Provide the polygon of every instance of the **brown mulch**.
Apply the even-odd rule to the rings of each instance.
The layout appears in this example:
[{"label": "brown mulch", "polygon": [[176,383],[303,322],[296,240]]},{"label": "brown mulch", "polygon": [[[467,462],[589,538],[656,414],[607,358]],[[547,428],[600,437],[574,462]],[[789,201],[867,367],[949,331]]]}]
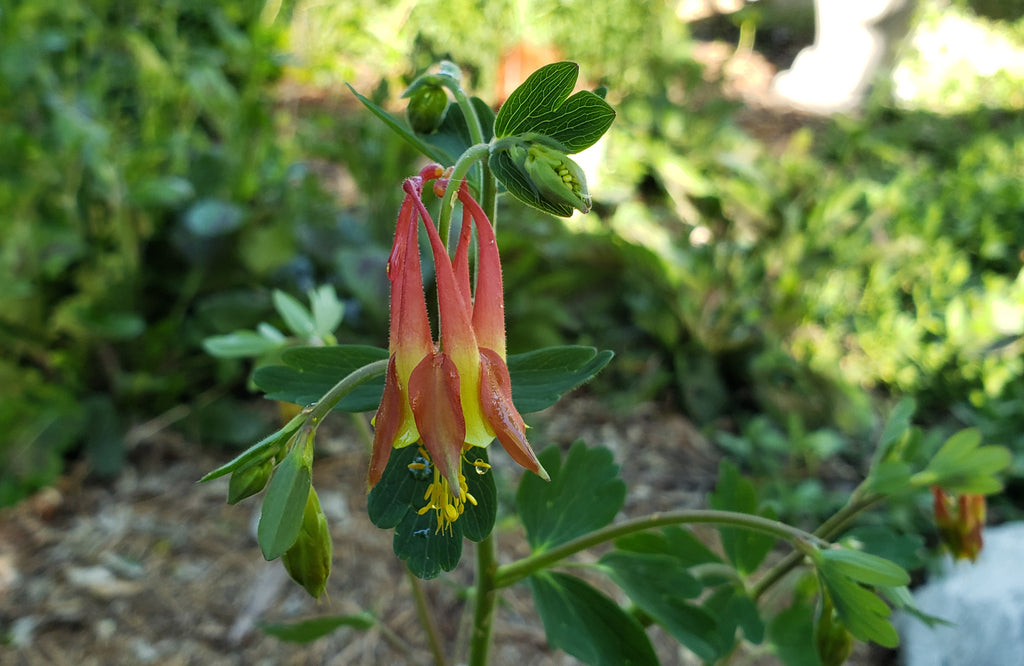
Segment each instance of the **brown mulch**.
[{"label": "brown mulch", "polygon": [[[160,435],[134,449],[130,467],[112,484],[89,479],[82,467],[21,504],[0,512],[0,632],[8,637],[0,649],[0,663],[16,665],[187,664],[428,664],[432,661],[411,600],[402,565],[391,553],[390,533],[373,527],[365,516],[365,450],[357,437],[340,423],[321,445],[327,452],[315,464],[315,481],[335,539],[334,565],[326,597],[318,603],[289,581],[279,562],[265,563],[253,538],[259,503],[254,498],[232,507],[224,503],[226,481],[198,485],[195,480],[230,456],[193,445],[170,433]],[[539,448],[551,442],[567,446],[578,438],[612,449],[630,488],[625,515],[701,504],[718,465],[714,451],[683,418],[645,404],[625,414],[612,415],[596,401],[577,397],[535,418],[531,435]],[[494,664],[560,664],[573,662],[549,649],[524,585],[504,593],[495,626]],[[370,610],[384,627],[362,631],[343,629],[309,645],[289,644],[263,634],[259,623],[290,622],[322,615],[357,613]],[[472,545],[467,543],[462,565],[448,577],[424,585],[446,645],[465,644],[465,627],[459,623],[464,588],[471,584]],[[499,527],[499,551],[506,562],[528,552],[518,528]],[[499,452],[498,472],[511,488],[518,472]],[[664,664],[687,663],[663,640]]]}]

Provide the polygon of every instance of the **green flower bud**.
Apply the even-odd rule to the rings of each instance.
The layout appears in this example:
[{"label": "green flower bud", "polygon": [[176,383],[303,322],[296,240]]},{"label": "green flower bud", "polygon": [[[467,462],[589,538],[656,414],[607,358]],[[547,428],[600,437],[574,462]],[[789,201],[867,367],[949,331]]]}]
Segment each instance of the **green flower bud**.
[{"label": "green flower bud", "polygon": [[543,144],[533,142],[527,150],[518,145],[509,150],[510,157],[522,167],[536,195],[550,203],[567,205],[584,213],[590,212],[591,198],[588,191],[585,176],[581,168],[563,152]]},{"label": "green flower bud", "polygon": [[259,492],[267,485],[273,469],[273,460],[269,458],[263,461],[234,471],[230,477],[227,501],[230,504],[234,504]]},{"label": "green flower bud", "polygon": [[326,518],[322,511],[315,489],[310,487],[299,533],[295,543],[282,555],[281,560],[292,579],[301,585],[313,598],[319,598],[325,588],[330,572],[332,556],[332,544]]},{"label": "green flower bud", "polygon": [[827,593],[823,591],[821,603],[819,605],[815,630],[815,638],[818,655],[823,666],[840,666],[846,662],[853,649],[853,638],[849,631],[839,620]]},{"label": "green flower bud", "polygon": [[435,132],[440,126],[445,118],[449,104],[449,99],[446,91],[442,86],[426,83],[412,88],[407,93],[410,97],[406,112],[408,120],[414,131],[423,134],[429,134]]}]

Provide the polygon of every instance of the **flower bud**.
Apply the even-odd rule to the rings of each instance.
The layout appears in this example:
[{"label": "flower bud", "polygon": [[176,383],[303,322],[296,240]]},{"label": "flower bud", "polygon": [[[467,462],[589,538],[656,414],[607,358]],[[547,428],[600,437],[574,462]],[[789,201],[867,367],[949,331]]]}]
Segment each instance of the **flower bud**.
[{"label": "flower bud", "polygon": [[836,613],[827,593],[823,592],[821,601],[819,605],[815,627],[815,642],[819,658],[823,666],[840,666],[845,663],[853,649],[853,639],[848,629],[839,621]]},{"label": "flower bud", "polygon": [[332,544],[326,518],[322,511],[315,489],[310,487],[299,533],[295,543],[280,557],[285,568],[293,580],[303,586],[309,594],[318,599],[325,589],[330,572],[332,556]]},{"label": "flower bud", "polygon": [[983,495],[975,494],[966,494],[956,497],[948,494],[938,486],[932,486],[934,501],[934,514],[940,538],[955,559],[967,559],[975,561],[982,547],[982,530],[985,524],[986,502]]},{"label": "flower bud", "polygon": [[446,91],[442,86],[428,83],[411,87],[407,93],[410,97],[406,112],[409,123],[415,132],[423,134],[429,134],[435,132],[444,120],[449,106],[449,99]]},{"label": "flower bud", "polygon": [[227,501],[230,504],[234,504],[259,492],[267,485],[273,469],[273,460],[269,458],[263,461],[234,471],[230,477]]},{"label": "flower bud", "polygon": [[516,146],[509,149],[509,154],[513,161],[521,165],[536,195],[550,203],[567,205],[584,213],[590,212],[591,198],[588,191],[585,176],[581,168],[563,152],[544,144],[534,143],[527,148]]}]

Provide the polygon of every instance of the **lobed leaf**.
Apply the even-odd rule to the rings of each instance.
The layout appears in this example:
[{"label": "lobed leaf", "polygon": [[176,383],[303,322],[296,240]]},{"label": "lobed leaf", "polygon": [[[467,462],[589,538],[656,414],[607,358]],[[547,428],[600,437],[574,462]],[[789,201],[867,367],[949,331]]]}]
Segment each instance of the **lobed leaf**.
[{"label": "lobed leaf", "polygon": [[623,506],[626,490],[625,484],[618,476],[619,467],[613,461],[611,452],[604,448],[589,448],[580,440],[572,445],[563,462],[557,448],[550,447],[539,454],[539,460],[550,475],[549,483],[532,474],[523,475],[516,496],[516,508],[524,526],[529,544],[537,552],[566,542],[609,524]]},{"label": "lobed leaf", "polygon": [[494,122],[494,136],[498,138],[532,133],[549,137],[562,145],[569,154],[577,153],[594,144],[609,128],[615,117],[615,112],[603,98],[589,91],[580,91],[570,97],[578,77],[579,66],[572,62],[564,61],[547,65],[534,72],[510,95],[499,111]]},{"label": "lobed leaf", "polygon": [[[317,401],[341,379],[353,371],[371,362],[387,358],[387,350],[374,347],[355,345],[337,345],[325,347],[297,347],[286,350],[281,358],[284,365],[266,366],[257,370],[254,376],[256,384],[267,393],[266,398],[304,405]],[[614,354],[610,351],[598,351],[592,347],[578,346],[561,346],[508,356],[507,363],[511,377],[514,403],[521,413],[535,412],[551,406],[565,393],[588,381],[610,361]],[[358,386],[334,408],[343,411],[362,412],[375,410],[380,402],[384,381],[382,376]]]},{"label": "lobed leaf", "polygon": [[847,548],[831,548],[822,551],[822,557],[828,565],[849,578],[860,583],[874,585],[901,586],[909,584],[910,576],[902,567],[886,559],[860,551]]},{"label": "lobed leaf", "polygon": [[[753,573],[763,561],[775,543],[774,537],[762,533],[731,527],[719,527],[724,553],[742,575]],[[718,510],[731,511],[757,515],[757,498],[753,483],[748,479],[741,476],[737,467],[727,460],[723,460],[720,466],[719,477],[715,489],[709,496],[711,507]]]},{"label": "lobed leaf", "polygon": [[206,353],[219,358],[244,358],[261,356],[280,347],[280,342],[269,338],[252,331],[240,330],[229,334],[209,337],[203,340],[202,345]]},{"label": "lobed leaf", "polygon": [[276,310],[281,316],[289,330],[295,335],[305,340],[311,338],[316,331],[316,324],[312,313],[299,301],[285,292],[275,289],[272,294],[272,299]]},{"label": "lobed leaf", "polygon": [[544,572],[530,576],[529,585],[550,646],[559,648],[592,666],[657,666],[658,660],[647,636],[639,622],[602,593],[576,577],[554,572]]}]

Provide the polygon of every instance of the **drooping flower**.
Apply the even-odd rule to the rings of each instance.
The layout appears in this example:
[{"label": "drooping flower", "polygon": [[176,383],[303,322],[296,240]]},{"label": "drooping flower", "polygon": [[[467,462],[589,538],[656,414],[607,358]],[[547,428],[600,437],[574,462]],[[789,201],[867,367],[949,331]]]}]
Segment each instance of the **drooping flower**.
[{"label": "drooping flower", "polygon": [[934,502],[934,513],[941,540],[955,559],[968,559],[972,562],[976,560],[982,548],[982,530],[985,524],[986,508],[985,496],[978,494],[964,494],[957,497],[949,494],[938,486],[931,486]]},{"label": "drooping flower", "polygon": [[[368,482],[370,488],[380,480],[392,448],[400,448],[419,441],[434,474],[422,512],[437,510],[439,532],[445,529],[461,515],[467,502],[474,503],[461,470],[463,456],[472,446],[487,447],[496,437],[515,462],[547,479],[547,475],[525,437],[525,423],[512,403],[510,379],[506,363],[504,312],[500,259],[492,225],[463,182],[457,194],[463,208],[463,223],[453,260],[421,199],[424,182],[442,177],[442,168],[434,164],[404,183],[406,195],[399,214],[388,270],[391,287],[390,357],[382,400],[374,420],[375,432]],[[418,219],[424,222],[434,260],[438,299],[439,340],[436,344],[431,337],[421,273],[418,241]],[[469,251],[472,228],[477,230],[478,251],[476,294],[470,290]],[[441,180],[434,187],[443,191],[448,182]]]}]

